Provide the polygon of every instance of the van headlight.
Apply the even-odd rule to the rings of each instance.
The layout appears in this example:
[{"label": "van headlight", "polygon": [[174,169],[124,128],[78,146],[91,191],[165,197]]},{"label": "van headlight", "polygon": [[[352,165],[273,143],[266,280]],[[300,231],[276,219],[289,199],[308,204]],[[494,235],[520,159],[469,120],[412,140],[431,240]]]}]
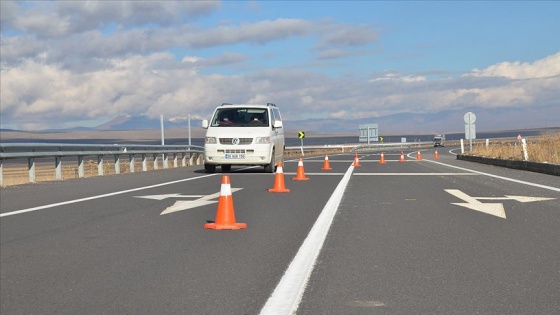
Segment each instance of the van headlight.
[{"label": "van headlight", "polygon": [[215,144],[217,143],[216,138],[217,137],[205,137],[205,144]]},{"label": "van headlight", "polygon": [[256,140],[256,144],[270,144],[270,137],[257,137]]}]

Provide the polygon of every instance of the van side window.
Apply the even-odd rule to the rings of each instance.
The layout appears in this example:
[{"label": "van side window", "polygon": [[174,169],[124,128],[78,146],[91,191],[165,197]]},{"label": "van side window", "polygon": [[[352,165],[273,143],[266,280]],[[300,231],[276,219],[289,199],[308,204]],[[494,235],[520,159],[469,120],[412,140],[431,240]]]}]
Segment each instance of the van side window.
[{"label": "van side window", "polygon": [[282,120],[280,114],[279,110],[277,108],[273,108],[271,112],[272,112],[272,115],[273,121],[280,121]]}]

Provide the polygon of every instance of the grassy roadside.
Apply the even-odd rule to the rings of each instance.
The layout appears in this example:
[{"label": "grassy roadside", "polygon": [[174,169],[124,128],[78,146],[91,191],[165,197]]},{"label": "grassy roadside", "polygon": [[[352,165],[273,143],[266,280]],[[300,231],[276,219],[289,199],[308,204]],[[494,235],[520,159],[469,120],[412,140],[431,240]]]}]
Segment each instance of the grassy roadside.
[{"label": "grassy roadside", "polygon": [[[469,155],[508,160],[523,160],[524,152],[520,141],[516,139],[513,140],[509,140],[489,141],[489,145],[487,147],[485,141],[476,141],[473,145],[473,150],[464,154]],[[527,147],[528,161],[553,164],[560,164],[560,133],[558,134],[527,139]]]}]

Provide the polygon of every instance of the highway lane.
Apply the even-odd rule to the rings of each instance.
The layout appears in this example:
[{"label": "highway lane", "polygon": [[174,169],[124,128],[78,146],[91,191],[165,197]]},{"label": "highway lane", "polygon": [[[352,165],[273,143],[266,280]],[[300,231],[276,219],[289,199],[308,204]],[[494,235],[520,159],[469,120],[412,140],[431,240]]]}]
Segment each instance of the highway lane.
[{"label": "highway lane", "polygon": [[[261,308],[321,210],[342,175],[327,176],[321,179],[322,188],[310,195],[305,183],[293,182],[286,176],[292,191],[288,194],[272,194],[265,190],[272,187],[274,175],[262,173],[257,171],[230,174],[233,188],[243,188],[234,193],[235,210],[238,221],[247,223],[249,227],[241,231],[215,231],[202,229],[202,225],[215,217],[216,203],[160,216],[162,211],[176,202],[197,199],[189,197],[168,198],[161,200],[137,197],[171,194],[195,196],[212,194],[220,191],[221,174],[209,176],[198,170],[180,169],[157,172],[158,179],[144,182],[153,186],[156,181],[174,183],[134,191],[143,184],[135,174],[118,177],[104,177],[90,182],[89,197],[102,197],[1,217],[1,283],[2,313],[221,313],[256,313]],[[49,202],[61,203],[65,198],[53,196],[60,193],[67,198],[67,182],[7,187],[2,193],[2,214],[24,209],[18,206],[18,199],[27,206],[38,207],[42,196]],[[72,197],[85,198],[87,187],[78,184]],[[31,195],[33,188],[39,188],[37,194]],[[123,193],[106,195],[115,191]]]},{"label": "highway lane", "polygon": [[[230,175],[233,188],[243,188],[233,193],[237,221],[247,223],[248,229],[236,231],[215,231],[202,229],[202,224],[214,219],[216,203],[188,208],[189,201],[220,191],[221,174],[207,176],[197,167],[2,188],[1,214],[72,200],[76,201],[1,218],[1,311],[8,313],[151,313],[258,314],[269,298],[351,163],[354,155],[329,155],[333,171],[322,171],[323,157],[305,158],[305,171],[310,180],[303,182],[292,181],[297,165],[296,160],[285,162],[285,180],[289,194],[271,194],[265,190],[272,187],[274,175],[236,168]],[[558,198],[558,191],[513,182],[443,165],[439,163],[527,181],[554,188],[555,177],[457,161],[446,151],[440,152],[441,159],[433,163],[430,150],[425,152],[423,161],[396,162],[400,155],[388,152],[386,165],[379,165],[377,154],[360,154],[362,166],[354,169],[298,310],[299,314],[446,313],[557,313],[560,307],[555,298],[560,295],[558,258],[559,222],[560,213],[557,199],[522,203],[512,200],[479,200],[484,203],[503,202],[507,218],[503,219],[453,204],[464,202],[444,189],[455,189],[476,197],[514,195]],[[178,203],[184,210],[161,215],[165,209]],[[154,195],[181,194],[159,200]]]},{"label": "highway lane", "polygon": [[[377,164],[362,162],[362,167],[356,169],[347,190],[346,197],[340,207],[297,314],[558,314],[560,310],[560,207],[557,199],[521,203],[517,201],[498,199],[507,195],[529,196],[559,198],[558,178],[531,173],[483,167],[485,172],[509,173],[516,177],[532,178],[531,183],[543,184],[553,180],[557,186],[545,189],[478,174],[466,176],[462,170],[426,161],[399,163]],[[464,202],[444,190],[457,188],[471,196],[492,197],[497,199],[480,199],[481,204],[503,202],[507,219],[492,216],[453,204]],[[457,167],[478,169],[478,165],[453,161],[451,156],[444,156],[438,162],[452,164]],[[450,172],[458,174],[435,175]],[[414,175],[398,175],[405,172]]]}]

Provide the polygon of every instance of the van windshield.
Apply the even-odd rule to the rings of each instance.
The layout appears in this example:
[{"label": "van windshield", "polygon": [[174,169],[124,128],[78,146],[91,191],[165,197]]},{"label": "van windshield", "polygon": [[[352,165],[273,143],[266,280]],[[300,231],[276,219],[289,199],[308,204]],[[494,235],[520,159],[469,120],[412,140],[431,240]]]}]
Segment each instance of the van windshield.
[{"label": "van windshield", "polygon": [[269,126],[269,121],[266,107],[265,108],[237,107],[233,108],[219,108],[212,119],[211,124],[212,127],[265,127]]}]

